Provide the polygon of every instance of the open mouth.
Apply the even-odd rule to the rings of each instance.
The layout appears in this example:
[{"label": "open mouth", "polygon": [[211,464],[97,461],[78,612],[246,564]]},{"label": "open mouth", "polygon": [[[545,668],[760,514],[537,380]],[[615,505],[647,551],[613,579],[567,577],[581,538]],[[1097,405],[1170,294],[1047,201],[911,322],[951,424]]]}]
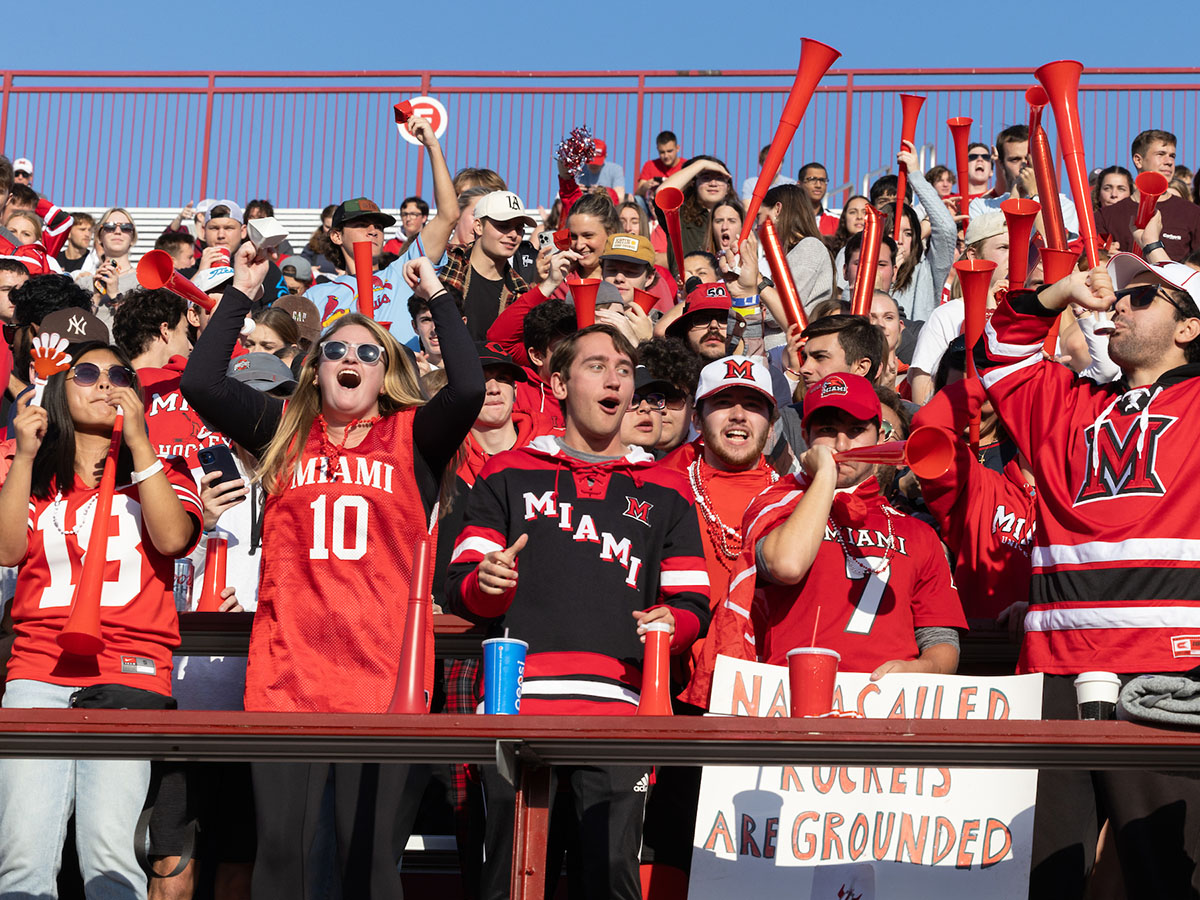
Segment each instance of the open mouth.
[{"label": "open mouth", "polygon": [[745,443],[749,441],[750,435],[748,431],[741,429],[731,429],[725,432],[724,437],[732,443],[739,444]]},{"label": "open mouth", "polygon": [[610,413],[616,413],[622,406],[618,397],[609,397],[599,401],[600,405],[607,411]]},{"label": "open mouth", "polygon": [[361,382],[361,375],[356,371],[352,369],[342,369],[337,374],[336,378],[338,385],[348,389],[356,388]]}]

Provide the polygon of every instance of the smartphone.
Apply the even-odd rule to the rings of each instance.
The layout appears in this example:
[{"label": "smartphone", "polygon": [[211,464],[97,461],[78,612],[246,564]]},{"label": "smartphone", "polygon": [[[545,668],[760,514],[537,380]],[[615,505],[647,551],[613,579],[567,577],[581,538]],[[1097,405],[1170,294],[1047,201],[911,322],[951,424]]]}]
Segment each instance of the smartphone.
[{"label": "smartphone", "polygon": [[547,246],[553,244],[554,240],[554,233],[548,229],[543,231],[538,235],[539,245],[539,251],[543,249]]},{"label": "smartphone", "polygon": [[241,476],[230,448],[222,443],[198,450],[198,458],[204,473],[221,472],[221,476],[213,484],[220,484],[241,479]]}]

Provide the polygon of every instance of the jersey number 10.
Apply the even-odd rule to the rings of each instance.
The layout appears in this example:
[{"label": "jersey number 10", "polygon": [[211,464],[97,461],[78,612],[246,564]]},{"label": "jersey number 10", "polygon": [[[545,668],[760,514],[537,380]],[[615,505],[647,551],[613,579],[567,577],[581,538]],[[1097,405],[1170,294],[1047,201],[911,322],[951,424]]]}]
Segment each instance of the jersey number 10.
[{"label": "jersey number 10", "polygon": [[[341,495],[332,501],[332,520],[327,530],[327,496],[323,495],[309,505],[314,512],[313,531],[313,545],[309,550],[311,560],[327,560],[332,555],[336,559],[350,561],[362,559],[367,554],[368,502],[363,496]],[[348,508],[351,512],[354,521],[352,534],[348,531],[346,521]],[[331,546],[327,541],[327,533],[331,539]]]}]

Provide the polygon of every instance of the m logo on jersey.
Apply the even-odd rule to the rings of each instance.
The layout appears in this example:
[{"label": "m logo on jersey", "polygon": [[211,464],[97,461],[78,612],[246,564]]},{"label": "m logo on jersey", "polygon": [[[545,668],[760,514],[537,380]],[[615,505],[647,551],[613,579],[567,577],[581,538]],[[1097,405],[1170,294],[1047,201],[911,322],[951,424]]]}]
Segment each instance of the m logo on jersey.
[{"label": "m logo on jersey", "polygon": [[821,397],[825,397],[833,394],[840,395],[848,395],[848,387],[844,380],[835,375],[831,375],[824,380],[821,390]]},{"label": "m logo on jersey", "polygon": [[623,515],[637,520],[648,526],[650,524],[648,520],[649,512],[653,505],[647,501],[639,501],[633,497],[626,496],[627,504],[627,509],[624,511]]},{"label": "m logo on jersey", "polygon": [[731,358],[727,358],[726,363],[727,370],[724,379],[753,380],[752,361],[748,359],[739,361]]},{"label": "m logo on jersey", "polygon": [[[1099,428],[1092,426],[1085,429],[1086,449],[1086,476],[1075,500],[1076,505],[1134,495],[1162,496],[1166,491],[1156,472],[1157,443],[1169,427],[1177,421],[1176,417],[1154,415],[1145,420],[1145,430],[1143,436],[1139,418],[1131,420],[1122,438],[1118,436],[1114,424],[1106,419]],[[1142,436],[1142,452],[1138,452],[1138,437]]]}]

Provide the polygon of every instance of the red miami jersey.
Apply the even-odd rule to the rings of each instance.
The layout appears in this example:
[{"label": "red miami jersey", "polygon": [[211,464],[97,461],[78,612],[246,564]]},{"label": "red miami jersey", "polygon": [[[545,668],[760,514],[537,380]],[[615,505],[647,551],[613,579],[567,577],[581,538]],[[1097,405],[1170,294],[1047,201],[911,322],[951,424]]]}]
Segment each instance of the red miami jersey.
[{"label": "red miami jersey", "polygon": [[1032,464],[1037,488],[1037,531],[1031,555],[1031,590],[1019,671],[1071,674],[1098,669],[1120,673],[1174,672],[1193,669],[1200,660],[1200,466],[1195,436],[1200,422],[1200,365],[1184,365],[1163,374],[1154,385],[1130,386],[1124,379],[1103,385],[1077,377],[1063,365],[1042,361],[1041,345],[1057,314],[1044,308],[1033,291],[1011,292],[985,326],[984,337],[974,349],[976,364],[987,392],[1012,438]]},{"label": "red miami jersey", "polygon": [[[101,636],[106,646],[96,658],[66,654],[56,641],[68,618],[90,538],[98,488],[87,488],[77,477],[73,488],[58,502],[30,498],[27,554],[19,565],[12,612],[16,635],[7,675],[8,680],[27,679],[72,686],[117,683],[169,695],[171,690],[172,650],[179,645],[178,621],[173,594],[173,559],[160,554],[143,537],[144,527],[137,485],[118,486],[113,499],[101,602]],[[197,487],[179,459],[166,461],[166,472],[186,511],[200,523],[203,516]]]},{"label": "red miami jersey", "polygon": [[[332,466],[322,451],[319,428],[315,424],[284,491],[266,496],[258,602],[250,642],[245,699],[247,711],[287,711],[381,713],[387,710],[395,689],[408,604],[414,549],[426,530],[426,517],[413,468],[412,428],[415,410],[407,409],[380,419],[357,447],[343,449]],[[426,689],[433,688],[432,617],[426,627]]]},{"label": "red miami jersey", "polygon": [[163,368],[146,367],[138,369],[137,374],[142,387],[146,419],[152,444],[160,458],[175,456],[184,457],[190,470],[201,468],[197,455],[199,450],[219,444],[231,445],[231,440],[209,428],[189,405],[180,390],[180,378],[188,360],[182,356],[173,356]]},{"label": "red miami jersey", "polygon": [[889,507],[879,494],[877,481],[871,477],[852,491],[838,491],[830,516],[838,523],[842,539],[862,565],[880,569],[889,541],[889,519],[892,534],[890,564],[876,575],[865,571],[849,559],[828,521],[818,554],[804,578],[796,585],[777,585],[757,576],[756,546],[767,534],[784,523],[802,497],[807,482],[791,476],[768,488],[751,503],[743,520],[744,544],[726,601],[717,607],[700,664],[682,699],[707,709],[713,669],[717,654],[784,666],[789,649],[815,645],[825,647],[839,652],[841,671],[870,672],[889,660],[913,660],[919,656],[914,629],[934,626],[966,629],[966,623],[940,541],[930,527]]}]

